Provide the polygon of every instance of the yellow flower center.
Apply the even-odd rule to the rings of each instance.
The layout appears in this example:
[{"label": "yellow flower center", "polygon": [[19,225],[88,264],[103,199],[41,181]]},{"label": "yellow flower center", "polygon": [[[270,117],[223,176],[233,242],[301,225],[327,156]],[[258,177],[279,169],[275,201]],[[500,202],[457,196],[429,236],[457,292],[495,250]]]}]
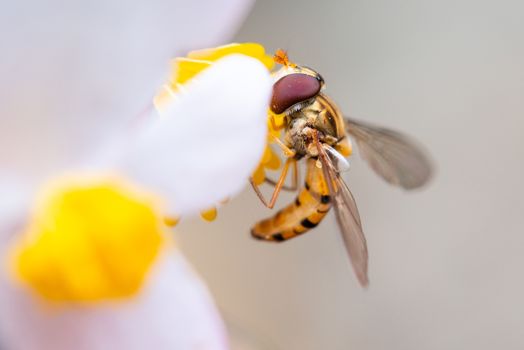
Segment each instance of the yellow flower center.
[{"label": "yellow flower center", "polygon": [[46,192],[36,209],[32,220],[12,251],[13,265],[15,272],[22,281],[43,297],[51,301],[64,302],[85,302],[121,298],[131,296],[139,290],[165,239],[163,231],[162,217],[157,213],[155,200],[114,179],[89,180],[78,183],[59,183],[58,187],[54,186]]},{"label": "yellow flower center", "polygon": [[[258,60],[265,65],[270,72],[275,64],[273,57],[266,54],[264,47],[257,43],[233,43],[223,46],[193,51],[189,52],[186,57],[178,57],[172,60],[171,67],[171,73],[168,82],[164,84],[154,100],[154,104],[157,110],[161,112],[165,110],[171,101],[172,102],[178,92],[183,91],[183,85],[187,82],[195,77],[201,72],[212,65],[217,60],[231,54],[239,54],[249,56]],[[261,184],[265,178],[265,168],[276,170],[281,166],[281,161],[268,145],[260,164],[254,172],[253,177],[256,184]],[[271,136],[279,137],[284,123],[283,116],[277,116],[273,115],[271,119],[268,116],[268,130]],[[206,210],[201,213],[202,218],[207,221],[213,221],[217,215],[216,206]],[[171,226],[175,226],[179,222],[178,218],[167,218],[166,223]],[[272,138],[268,136],[268,143],[273,142]],[[277,130],[274,129],[273,125],[277,125]]]},{"label": "yellow flower center", "polygon": [[193,51],[189,52],[186,57],[178,57],[172,60],[171,65],[171,73],[168,82],[162,88],[155,98],[154,103],[156,108],[162,112],[165,108],[174,97],[179,90],[183,89],[183,85],[204,70],[212,65],[217,60],[231,54],[240,54],[252,57],[258,60],[266,66],[270,71],[274,65],[273,58],[265,53],[265,49],[262,45],[255,43],[233,43],[223,46]]}]

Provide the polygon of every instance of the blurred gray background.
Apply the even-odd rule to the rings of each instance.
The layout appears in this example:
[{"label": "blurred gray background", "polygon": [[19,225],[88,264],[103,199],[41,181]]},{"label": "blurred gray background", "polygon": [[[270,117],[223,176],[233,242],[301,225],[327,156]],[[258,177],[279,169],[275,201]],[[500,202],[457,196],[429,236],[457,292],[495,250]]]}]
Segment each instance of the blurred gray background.
[{"label": "blurred gray background", "polygon": [[[206,280],[231,327],[235,343],[260,349],[524,349],[524,236],[523,223],[524,137],[524,1],[311,1],[258,1],[235,40],[261,42],[270,50],[286,48],[294,61],[316,68],[327,81],[327,91],[347,114],[414,135],[431,150],[439,169],[430,187],[411,194],[386,185],[355,155],[347,181],[357,199],[370,250],[370,286],[366,291],[359,287],[340,246],[334,217],[331,213],[318,228],[304,236],[278,246],[251,240],[248,229],[258,220],[273,213],[262,206],[250,188],[219,211],[219,219],[211,225],[197,220],[183,222],[177,229],[177,239],[196,268]],[[282,195],[279,206],[289,203],[295,195]]]}]

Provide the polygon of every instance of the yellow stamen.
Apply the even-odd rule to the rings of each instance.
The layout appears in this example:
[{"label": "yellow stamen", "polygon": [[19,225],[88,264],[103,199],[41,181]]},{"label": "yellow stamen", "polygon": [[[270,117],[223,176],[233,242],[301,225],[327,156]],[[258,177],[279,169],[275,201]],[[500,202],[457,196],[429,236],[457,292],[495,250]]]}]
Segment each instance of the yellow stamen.
[{"label": "yellow stamen", "polygon": [[261,161],[261,163],[266,164],[271,160],[273,156],[273,152],[271,148],[272,147],[267,146],[266,147],[263,154]]},{"label": "yellow stamen", "polygon": [[274,170],[278,170],[281,166],[281,161],[279,157],[268,147],[271,151],[271,157],[265,166],[269,169]]},{"label": "yellow stamen", "polygon": [[271,124],[269,125],[272,132],[273,131],[278,131],[284,128],[285,126],[285,114],[275,114],[271,111],[269,111],[269,118],[268,118]]},{"label": "yellow stamen", "polygon": [[211,61],[192,59],[190,58],[181,57],[175,58],[172,62],[172,73],[171,78],[175,80],[170,81],[175,87],[177,83],[178,84],[183,84],[205,69],[212,65]]},{"label": "yellow stamen", "polygon": [[256,43],[234,43],[228,45],[188,52],[187,57],[179,57],[172,60],[171,65],[171,71],[168,83],[163,86],[154,99],[154,104],[157,110],[164,111],[174,96],[185,83],[192,79],[201,72],[212,65],[214,61],[230,54],[241,54],[255,58],[265,65],[270,71],[274,65],[272,57],[266,54],[263,46]]},{"label": "yellow stamen", "polygon": [[166,217],[164,218],[164,222],[167,226],[171,227],[175,227],[179,222],[180,221],[180,217],[174,216],[169,216],[171,217]]},{"label": "yellow stamen", "polygon": [[193,51],[188,54],[188,57],[194,59],[211,61],[215,61],[229,54],[243,54],[257,59],[266,66],[269,71],[274,67],[274,62],[271,56],[267,55],[263,46],[257,43],[233,43],[223,46]]},{"label": "yellow stamen", "polygon": [[252,175],[253,182],[257,185],[261,185],[265,180],[265,173],[264,164],[260,164]]},{"label": "yellow stamen", "polygon": [[200,214],[203,219],[207,221],[213,221],[216,219],[217,215],[217,211],[216,206],[205,211],[202,211]]},{"label": "yellow stamen", "polygon": [[48,300],[59,302],[87,302],[128,297],[134,295],[141,287],[165,240],[162,219],[156,209],[156,200],[135,190],[115,179],[60,183],[47,191],[34,212],[34,216],[11,252],[14,270],[20,279],[38,294]]}]

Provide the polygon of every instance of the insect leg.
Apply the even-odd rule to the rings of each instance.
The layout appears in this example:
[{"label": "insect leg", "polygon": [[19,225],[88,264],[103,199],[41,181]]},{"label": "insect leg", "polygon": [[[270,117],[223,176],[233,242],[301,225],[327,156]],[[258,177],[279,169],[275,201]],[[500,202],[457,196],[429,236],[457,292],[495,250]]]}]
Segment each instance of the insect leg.
[{"label": "insect leg", "polygon": [[291,158],[295,156],[296,152],[287,146],[277,137],[273,135],[272,136],[272,137],[274,141],[281,149],[286,157]]},{"label": "insect leg", "polygon": [[264,197],[259,188],[254,182],[252,178],[250,178],[250,182],[257,195],[263,204],[267,207],[271,209],[273,208],[275,204],[279,194],[282,188],[289,169],[291,163],[296,162],[296,160],[292,158],[288,158],[285,164],[281,174],[278,181],[275,186],[275,188],[269,203],[267,201]]},{"label": "insect leg", "polygon": [[[292,171],[292,183],[290,186],[284,185],[282,186],[282,190],[290,191],[293,192],[298,190],[298,162],[294,161],[292,165],[293,166]],[[274,180],[267,177],[266,176],[265,181],[265,182],[273,186],[277,186],[277,181]]]}]

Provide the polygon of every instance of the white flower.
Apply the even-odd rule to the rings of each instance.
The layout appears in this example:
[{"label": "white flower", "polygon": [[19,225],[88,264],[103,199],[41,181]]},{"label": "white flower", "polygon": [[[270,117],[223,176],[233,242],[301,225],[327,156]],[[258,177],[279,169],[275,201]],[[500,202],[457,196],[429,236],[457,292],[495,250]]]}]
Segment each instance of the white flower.
[{"label": "white flower", "polygon": [[[166,198],[167,209],[180,214],[192,213],[240,190],[262,154],[266,135],[266,112],[271,86],[268,72],[258,60],[241,55],[226,56],[189,82],[161,118],[145,119],[139,128],[130,128],[128,123],[140,113],[162,80],[162,69],[171,55],[196,47],[215,44],[230,32],[247,7],[243,0],[205,2],[198,7],[189,2],[165,1],[130,1],[123,6],[118,1],[103,1],[55,6],[50,2],[12,3],[0,15],[2,36],[9,32],[8,54],[0,58],[2,92],[0,96],[1,137],[0,164],[0,218],[1,256],[5,256],[8,241],[24,231],[31,220],[35,191],[49,178],[61,176],[63,170],[102,171],[111,170]],[[0,276],[0,329],[2,348],[17,349],[225,349],[227,345],[221,321],[205,288],[171,244],[164,244],[137,294],[122,300],[90,303],[47,304],[24,284],[16,283],[4,268]]]},{"label": "white flower", "polygon": [[[263,65],[254,59],[241,55],[229,55],[219,61],[188,83],[167,111],[163,113],[161,122],[152,125],[151,129],[144,133],[138,143],[129,152],[128,160],[123,165],[126,172],[142,183],[148,185],[172,200],[171,213],[193,212],[215,203],[240,190],[244,185],[250,174],[259,162],[266,140],[266,114],[271,83],[268,71]],[[183,173],[184,181],[173,181],[173,176]],[[239,159],[243,160],[239,167]]]}]

